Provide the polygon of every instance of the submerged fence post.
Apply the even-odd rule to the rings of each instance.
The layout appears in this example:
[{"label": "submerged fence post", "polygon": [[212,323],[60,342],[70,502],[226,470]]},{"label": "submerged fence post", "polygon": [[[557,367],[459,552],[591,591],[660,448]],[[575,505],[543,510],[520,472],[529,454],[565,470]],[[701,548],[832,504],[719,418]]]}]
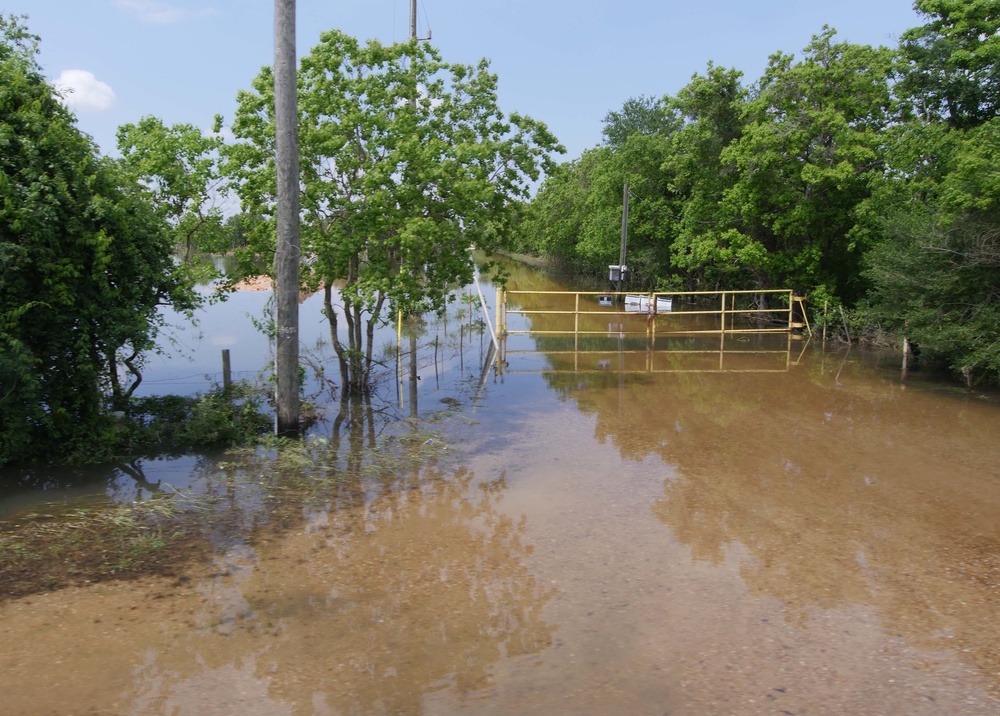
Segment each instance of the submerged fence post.
[{"label": "submerged fence post", "polygon": [[579,351],[579,320],[580,298],[580,293],[576,291],[575,295],[574,318],[574,351]]},{"label": "submerged fence post", "polygon": [[495,319],[494,324],[496,328],[497,335],[503,335],[504,328],[501,324],[501,300],[502,296],[500,286],[495,289],[496,298],[495,296]]},{"label": "submerged fence post", "polygon": [[232,384],[231,375],[230,349],[223,349],[222,352],[223,387],[223,392],[228,393],[231,389]]},{"label": "submerged fence post", "polygon": [[507,290],[502,288],[502,327],[503,325],[502,334],[507,335]]},{"label": "submerged fence post", "polygon": [[839,307],[845,332],[847,339],[849,345],[852,345],[852,341],[843,307],[841,304]]},{"label": "submerged fence post", "polygon": [[909,358],[912,352],[910,343],[907,337],[903,336],[903,355],[902,362],[901,381],[905,382],[907,375]]},{"label": "submerged fence post", "polygon": [[827,324],[828,320],[827,316],[828,310],[828,299],[824,301],[823,326],[823,345],[825,346],[826,341],[827,337]]}]

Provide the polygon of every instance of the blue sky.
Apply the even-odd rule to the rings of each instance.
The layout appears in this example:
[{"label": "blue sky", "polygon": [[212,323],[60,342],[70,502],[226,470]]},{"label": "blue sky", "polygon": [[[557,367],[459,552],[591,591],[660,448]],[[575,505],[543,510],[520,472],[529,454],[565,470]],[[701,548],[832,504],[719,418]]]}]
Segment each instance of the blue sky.
[{"label": "blue sky", "polygon": [[[632,96],[674,94],[710,62],[743,70],[747,84],[758,78],[774,51],[798,53],[826,23],[837,29],[840,38],[859,43],[895,46],[902,31],[922,23],[909,0],[685,0],[420,0],[418,25],[422,37],[430,26],[434,42],[446,61],[472,63],[486,56],[500,79],[500,104],[505,111],[520,111],[546,123],[566,147],[568,159],[601,142],[602,117]],[[168,123],[185,122],[208,128],[216,112],[232,118],[236,95],[273,56],[273,0],[6,0],[0,12],[29,15],[28,28],[42,38],[40,60],[49,79],[78,87],[72,96],[80,129],[93,136],[104,152],[114,154],[115,128],[151,113]],[[337,28],[363,39],[406,40],[409,30],[409,0],[297,0],[298,55],[307,53],[324,29]]]}]

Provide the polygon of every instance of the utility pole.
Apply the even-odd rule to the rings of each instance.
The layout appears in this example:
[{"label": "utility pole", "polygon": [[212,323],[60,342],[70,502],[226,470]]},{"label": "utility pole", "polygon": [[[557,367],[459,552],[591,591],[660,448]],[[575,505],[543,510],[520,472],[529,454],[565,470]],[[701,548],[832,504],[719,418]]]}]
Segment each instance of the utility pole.
[{"label": "utility pole", "polygon": [[626,267],[626,256],[629,212],[629,195],[628,182],[624,182],[623,197],[623,202],[620,251],[619,264],[619,274],[618,291],[622,291],[622,286],[625,279]]},{"label": "utility pole", "polygon": [[[418,342],[416,332],[417,326],[415,321],[411,321],[409,341],[410,354],[409,359],[409,382],[410,416],[415,422],[418,417],[418,380],[417,357]],[[412,41],[417,41],[417,0],[410,0],[410,37]],[[416,113],[417,101],[416,90],[411,100],[411,106]],[[414,422],[414,430],[417,423]]]},{"label": "utility pole", "polygon": [[430,28],[428,26],[427,37],[419,38],[417,34],[417,0],[410,0],[410,36],[411,40],[431,41],[432,37],[432,33]]},{"label": "utility pole", "polygon": [[277,328],[275,360],[276,394],[276,434],[280,437],[299,438],[299,323],[298,308],[300,245],[299,236],[299,157],[297,115],[297,84],[295,36],[295,0],[275,0],[275,48],[274,81],[276,136],[276,158],[277,242],[274,260],[274,272]]}]

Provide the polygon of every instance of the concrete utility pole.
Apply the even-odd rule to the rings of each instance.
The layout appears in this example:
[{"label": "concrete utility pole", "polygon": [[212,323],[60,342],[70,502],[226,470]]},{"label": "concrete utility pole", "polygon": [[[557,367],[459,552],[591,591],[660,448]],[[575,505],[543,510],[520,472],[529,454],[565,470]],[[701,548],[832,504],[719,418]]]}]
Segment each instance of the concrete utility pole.
[{"label": "concrete utility pole", "polygon": [[276,136],[276,154],[277,242],[274,265],[277,334],[275,359],[276,395],[276,435],[286,437],[299,438],[299,325],[298,306],[300,247],[299,238],[299,156],[297,126],[297,99],[295,31],[295,0],[275,0],[275,50],[274,81]]},{"label": "concrete utility pole", "polygon": [[[418,378],[417,355],[418,345],[415,321],[410,327],[409,346],[410,350],[409,361],[409,383],[410,417],[416,420],[418,416]],[[417,0],[410,0],[410,40],[417,40]],[[417,98],[415,93],[411,100],[411,105],[415,112],[417,105]]]},{"label": "concrete utility pole", "polygon": [[410,0],[410,38],[413,40],[424,40],[428,41],[432,39],[432,33],[430,28],[427,29],[427,36],[423,38],[419,38],[417,35],[417,0]]}]

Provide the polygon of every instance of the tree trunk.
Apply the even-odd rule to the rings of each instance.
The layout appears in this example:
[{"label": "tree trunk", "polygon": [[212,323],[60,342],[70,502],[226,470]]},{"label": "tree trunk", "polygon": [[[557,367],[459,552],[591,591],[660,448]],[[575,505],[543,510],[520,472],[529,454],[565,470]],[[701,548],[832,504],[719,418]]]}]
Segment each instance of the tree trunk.
[{"label": "tree trunk", "polygon": [[343,344],[340,342],[338,332],[338,320],[332,304],[332,289],[328,281],[324,283],[324,309],[330,327],[331,341],[337,356],[341,378],[341,390],[343,395],[349,391],[350,380],[349,366]]}]

